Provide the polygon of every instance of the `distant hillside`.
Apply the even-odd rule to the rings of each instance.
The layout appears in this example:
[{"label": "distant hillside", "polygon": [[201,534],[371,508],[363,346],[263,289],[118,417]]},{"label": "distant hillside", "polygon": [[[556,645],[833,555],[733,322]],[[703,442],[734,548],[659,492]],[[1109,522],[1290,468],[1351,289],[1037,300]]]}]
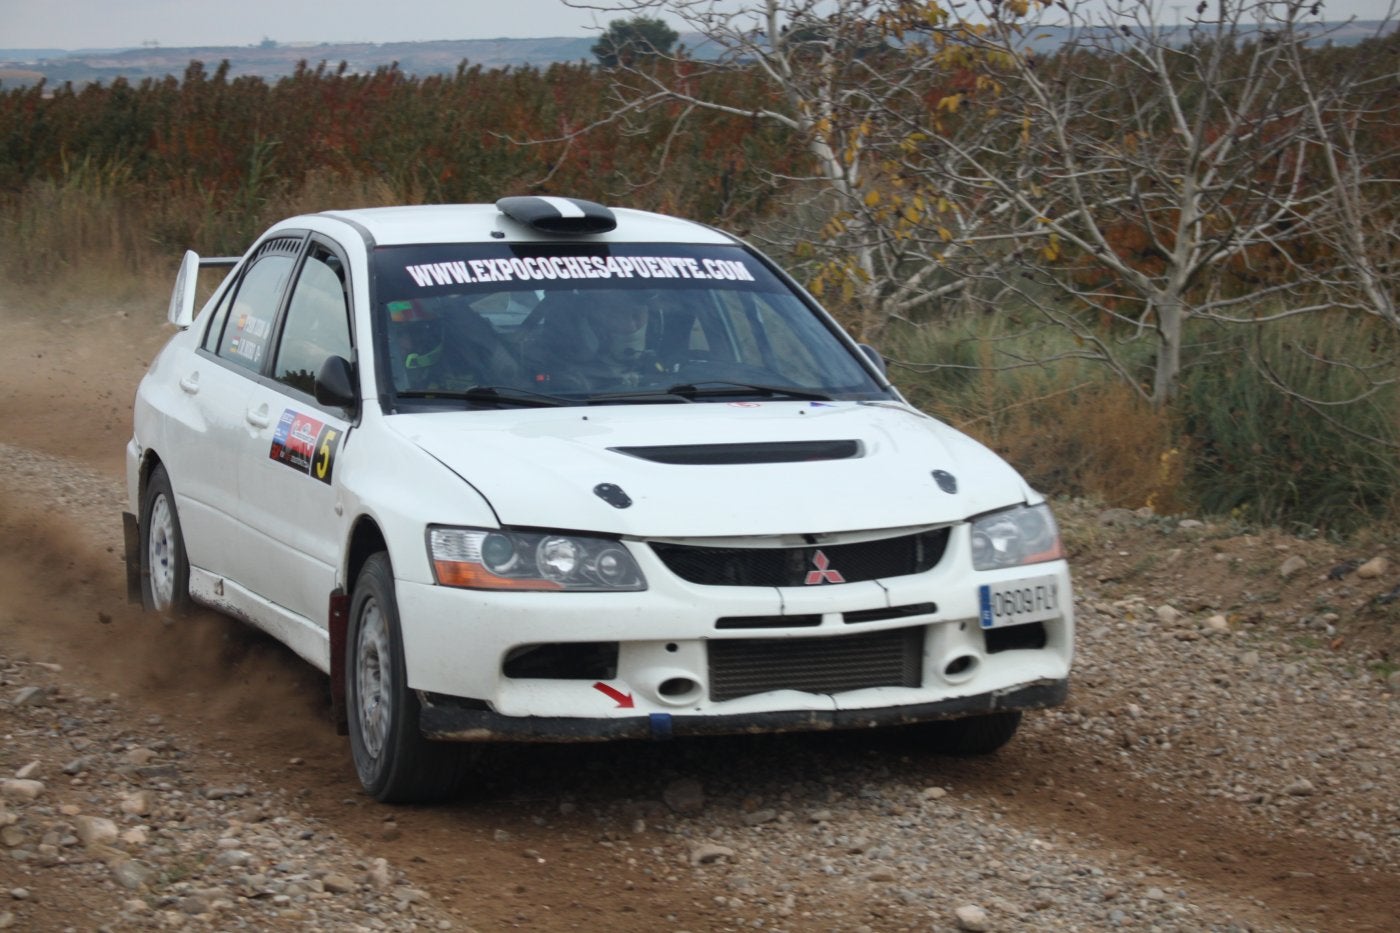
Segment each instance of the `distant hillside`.
[{"label": "distant hillside", "polygon": [[[559,62],[594,61],[590,50],[597,37],[577,37],[477,39],[390,43],[267,43],[258,46],[63,50],[48,49],[0,50],[0,89],[25,86],[44,80],[49,84],[107,82],[119,76],[131,81],[183,74],[191,60],[201,61],[210,71],[225,59],[230,62],[230,76],[254,75],[273,80],[292,73],[300,62],[337,68],[344,61],[349,72],[367,72],[395,63],[404,73],[419,76],[454,72],[461,62],[489,69],[526,66],[543,67]],[[1318,27],[1326,31],[1325,41],[1340,45],[1351,45],[1376,35],[1380,21],[1359,21],[1351,23]],[[1042,51],[1050,51],[1064,42],[1068,31],[1054,26],[1035,29],[1027,41]],[[680,40],[697,58],[707,58],[710,47],[701,35],[689,33]],[[1392,30],[1398,25],[1394,20],[1386,25]]]},{"label": "distant hillside", "polygon": [[488,68],[531,65],[543,67],[555,62],[592,61],[593,36],[522,39],[511,38],[392,43],[275,44],[235,47],[140,48],[117,50],[0,50],[0,79],[5,87],[32,83],[41,76],[49,83],[107,81],[120,76],[132,81],[183,74],[191,59],[203,62],[209,70],[225,59],[230,62],[230,76],[253,75],[274,79],[291,74],[302,60],[314,66],[322,62],[335,69],[343,61],[351,72],[369,71],[397,62],[400,69],[414,76],[453,72],[462,61]]}]

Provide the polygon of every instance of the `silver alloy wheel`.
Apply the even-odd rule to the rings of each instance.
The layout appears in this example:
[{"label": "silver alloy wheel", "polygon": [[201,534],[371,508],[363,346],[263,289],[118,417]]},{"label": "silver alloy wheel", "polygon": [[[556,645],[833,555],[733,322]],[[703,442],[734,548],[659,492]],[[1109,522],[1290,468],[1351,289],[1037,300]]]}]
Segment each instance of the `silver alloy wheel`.
[{"label": "silver alloy wheel", "polygon": [[159,612],[167,611],[173,605],[175,584],[175,553],[174,548],[175,534],[173,514],[168,497],[159,493],[150,506],[147,552],[150,595],[153,609]]},{"label": "silver alloy wheel", "polygon": [[375,600],[371,599],[364,606],[358,630],[355,671],[357,691],[359,730],[366,752],[373,758],[379,758],[384,749],[392,715],[392,671],[388,629],[384,616]]}]

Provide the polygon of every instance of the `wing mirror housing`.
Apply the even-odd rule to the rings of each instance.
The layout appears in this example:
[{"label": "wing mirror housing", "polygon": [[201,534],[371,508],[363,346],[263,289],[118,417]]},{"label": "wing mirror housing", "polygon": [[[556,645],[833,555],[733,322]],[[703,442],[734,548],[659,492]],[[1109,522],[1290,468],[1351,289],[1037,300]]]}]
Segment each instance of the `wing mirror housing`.
[{"label": "wing mirror housing", "polygon": [[329,407],[354,408],[358,401],[355,386],[354,364],[339,355],[328,357],[322,365],[315,379],[314,386],[314,397],[319,404]]},{"label": "wing mirror housing", "polygon": [[868,344],[860,343],[859,348],[875,367],[882,376],[888,378],[888,374],[886,361],[876,348]]}]

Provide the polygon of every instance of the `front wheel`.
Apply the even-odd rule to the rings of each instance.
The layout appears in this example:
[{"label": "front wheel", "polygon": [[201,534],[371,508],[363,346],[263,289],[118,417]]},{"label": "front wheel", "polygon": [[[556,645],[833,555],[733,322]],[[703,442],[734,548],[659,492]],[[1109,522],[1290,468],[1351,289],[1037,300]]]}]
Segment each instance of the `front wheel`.
[{"label": "front wheel", "polygon": [[357,774],[367,793],[384,803],[424,803],[450,798],[460,786],[465,764],[464,751],[455,745],[427,741],[421,736],[418,723],[421,705],[415,692],[408,688],[402,638],[392,570],[387,554],[381,552],[369,557],[354,587],[346,646],[347,698],[350,743]]},{"label": "front wheel", "polygon": [[963,756],[987,755],[995,752],[1010,742],[1018,730],[1023,715],[1020,710],[1007,710],[955,719],[932,722],[925,725],[926,735],[934,750],[948,754]]},{"label": "front wheel", "polygon": [[142,504],[140,520],[140,561],[142,602],[147,610],[178,615],[188,612],[191,607],[189,592],[189,566],[171,483],[164,467],[157,465],[149,476]]}]

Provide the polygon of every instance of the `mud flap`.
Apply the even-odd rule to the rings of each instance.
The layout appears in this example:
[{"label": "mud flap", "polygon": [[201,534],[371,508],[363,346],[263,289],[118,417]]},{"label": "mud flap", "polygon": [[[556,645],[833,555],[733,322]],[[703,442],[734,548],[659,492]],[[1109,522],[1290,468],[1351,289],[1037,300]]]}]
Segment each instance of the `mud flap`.
[{"label": "mud flap", "polygon": [[123,524],[127,596],[128,602],[139,604],[143,603],[141,580],[140,540],[138,521],[134,513],[122,512]]},{"label": "mud flap", "polygon": [[350,598],[344,591],[338,588],[330,596],[328,610],[328,625],[330,660],[331,716],[338,735],[348,735],[348,722],[346,700],[345,665],[345,647],[347,635]]}]

